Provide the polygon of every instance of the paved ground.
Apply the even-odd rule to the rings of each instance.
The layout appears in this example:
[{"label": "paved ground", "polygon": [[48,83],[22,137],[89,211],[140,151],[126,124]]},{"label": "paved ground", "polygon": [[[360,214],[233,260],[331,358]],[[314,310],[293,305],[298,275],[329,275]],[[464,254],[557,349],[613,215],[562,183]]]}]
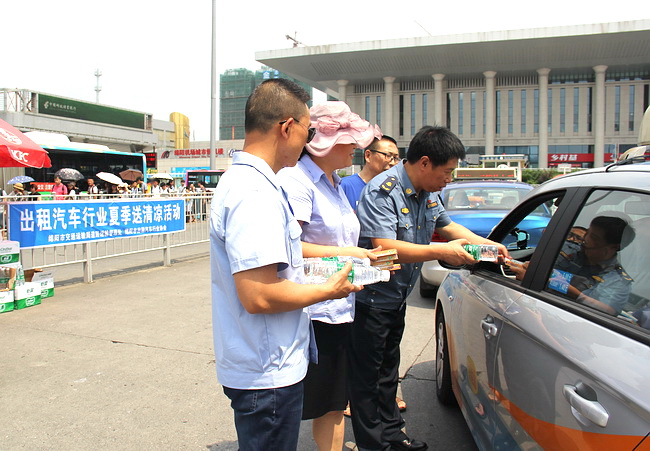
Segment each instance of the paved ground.
[{"label": "paved ground", "polygon": [[[208,247],[206,243],[175,253],[175,264],[170,267],[159,266],[153,253],[107,260],[92,284],[74,283],[74,276],[55,286],[55,297],[44,300],[42,305],[0,315],[0,340],[2,351],[0,362],[0,450],[93,450],[98,449],[135,450],[237,450],[236,436],[228,401],[216,382],[212,345]],[[433,394],[433,362],[434,358],[432,302],[413,295],[409,300],[406,334],[403,342],[402,391],[409,407],[405,415],[408,431],[412,436],[428,441],[432,449],[451,450],[476,449],[458,411],[445,409],[438,405]],[[299,450],[315,450],[309,426],[305,421],[301,433]],[[346,442],[354,439],[347,419]]]}]

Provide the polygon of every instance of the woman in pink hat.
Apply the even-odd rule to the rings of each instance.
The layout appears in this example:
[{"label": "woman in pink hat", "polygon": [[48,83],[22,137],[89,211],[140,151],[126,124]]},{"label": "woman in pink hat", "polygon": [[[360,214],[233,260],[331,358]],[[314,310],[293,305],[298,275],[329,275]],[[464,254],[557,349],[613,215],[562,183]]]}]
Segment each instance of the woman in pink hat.
[{"label": "woman in pink hat", "polygon": [[[359,222],[340,184],[341,178],[336,174],[336,170],[351,166],[355,148],[365,148],[377,137],[381,137],[380,130],[351,111],[346,103],[338,101],[331,101],[310,108],[311,125],[316,131],[314,138],[309,142],[296,166],[279,171],[281,183],[287,194],[295,216],[302,226],[303,257],[346,256],[377,258],[369,250],[357,247],[360,228]],[[344,422],[343,413],[348,401],[346,392],[347,370],[347,342],[351,324],[354,318],[355,299],[353,293],[346,298],[321,302],[308,308],[311,317],[318,348],[318,364],[310,363],[304,385],[303,419],[313,419],[313,435],[319,450],[342,450],[344,435]]]}]

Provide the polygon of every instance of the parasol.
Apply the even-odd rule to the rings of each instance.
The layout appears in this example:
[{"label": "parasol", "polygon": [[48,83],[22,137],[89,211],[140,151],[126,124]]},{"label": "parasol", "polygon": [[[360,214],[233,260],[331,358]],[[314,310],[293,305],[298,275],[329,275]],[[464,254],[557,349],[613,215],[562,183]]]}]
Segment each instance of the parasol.
[{"label": "parasol", "polygon": [[131,181],[135,181],[139,178],[143,178],[143,174],[141,171],[134,169],[127,169],[125,170],[120,172],[119,175],[123,180]]},{"label": "parasol", "polygon": [[55,172],[55,176],[67,181],[76,181],[80,180],[84,178],[83,174],[77,170],[72,168],[62,168]]},{"label": "parasol", "polygon": [[32,182],[35,180],[31,177],[23,175],[19,175],[19,176],[14,177],[7,182],[7,185],[12,185],[18,183],[27,183]]},{"label": "parasol", "polygon": [[148,178],[155,179],[162,179],[173,180],[173,178],[170,174],[166,173],[156,173],[154,174],[148,174]]},{"label": "parasol", "polygon": [[51,163],[47,152],[41,147],[35,143],[21,132],[0,118],[0,167],[32,167],[36,168],[51,167]]},{"label": "parasol", "polygon": [[100,172],[95,175],[102,180],[112,184],[118,185],[118,184],[122,183],[122,180],[116,175],[111,173],[105,172]]}]

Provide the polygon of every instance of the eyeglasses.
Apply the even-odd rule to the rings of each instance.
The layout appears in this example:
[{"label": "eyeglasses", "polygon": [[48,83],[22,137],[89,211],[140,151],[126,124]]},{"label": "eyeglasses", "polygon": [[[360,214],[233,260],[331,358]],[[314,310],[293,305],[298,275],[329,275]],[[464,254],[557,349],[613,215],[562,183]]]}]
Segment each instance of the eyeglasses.
[{"label": "eyeglasses", "polygon": [[[316,129],[311,127],[307,127],[306,125],[301,123],[298,119],[294,118],[293,119],[294,121],[299,124],[306,128],[308,132],[306,143],[307,143],[311,142],[314,137],[316,133]],[[288,120],[283,120],[285,121],[280,121],[279,124],[281,125],[285,124]]]},{"label": "eyeglasses", "polygon": [[399,155],[396,155],[384,152],[378,150],[374,150],[370,149],[371,152],[377,153],[383,155],[389,159],[393,161],[398,162],[400,161],[400,159]]}]

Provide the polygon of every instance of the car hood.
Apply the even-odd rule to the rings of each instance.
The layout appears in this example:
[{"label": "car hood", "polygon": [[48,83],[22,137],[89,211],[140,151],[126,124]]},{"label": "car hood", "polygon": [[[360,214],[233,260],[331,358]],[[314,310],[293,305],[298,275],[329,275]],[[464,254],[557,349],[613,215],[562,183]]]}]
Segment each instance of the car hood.
[{"label": "car hood", "polygon": [[487,237],[491,231],[506,215],[510,211],[502,210],[471,210],[467,211],[447,211],[448,215],[453,221],[466,227],[473,232],[483,237]]}]

